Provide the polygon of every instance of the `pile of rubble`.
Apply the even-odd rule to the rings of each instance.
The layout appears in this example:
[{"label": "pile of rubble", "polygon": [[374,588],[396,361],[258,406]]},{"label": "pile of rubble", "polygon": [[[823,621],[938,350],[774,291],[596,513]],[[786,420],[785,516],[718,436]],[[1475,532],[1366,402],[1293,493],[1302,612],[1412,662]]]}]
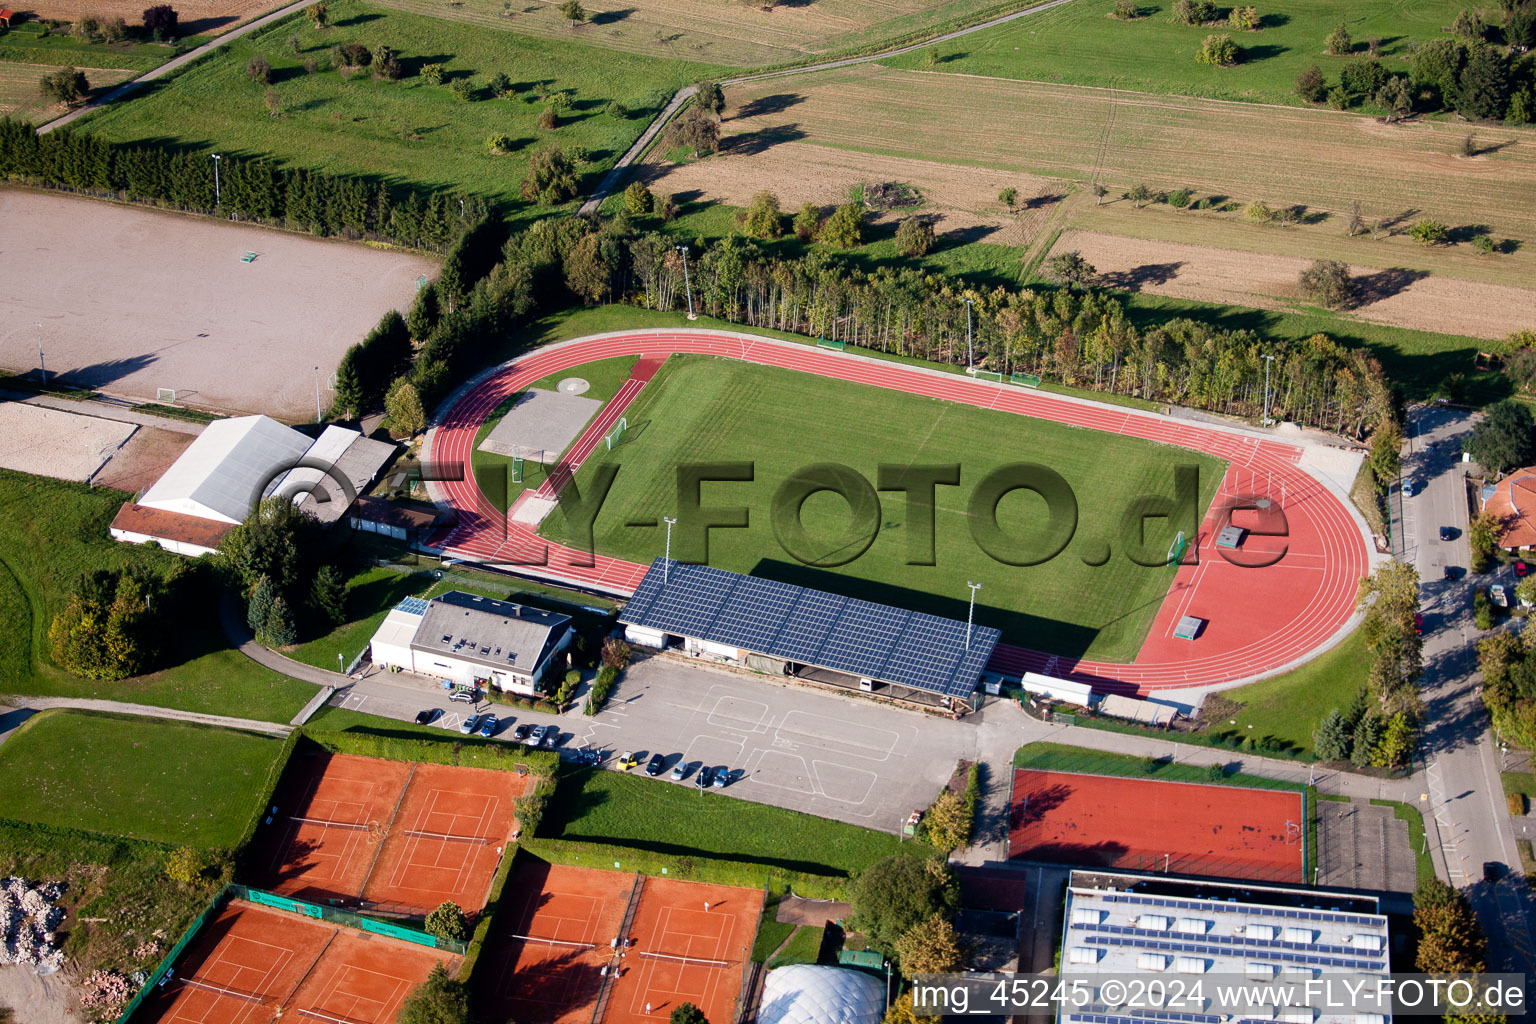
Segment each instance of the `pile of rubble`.
[{"label": "pile of rubble", "polygon": [[64,911],[56,905],[62,889],[57,883],[44,883],[34,887],[20,877],[0,878],[0,964],[22,964],[57,969],[63,959],[63,952],[54,946],[54,930],[64,917]]}]

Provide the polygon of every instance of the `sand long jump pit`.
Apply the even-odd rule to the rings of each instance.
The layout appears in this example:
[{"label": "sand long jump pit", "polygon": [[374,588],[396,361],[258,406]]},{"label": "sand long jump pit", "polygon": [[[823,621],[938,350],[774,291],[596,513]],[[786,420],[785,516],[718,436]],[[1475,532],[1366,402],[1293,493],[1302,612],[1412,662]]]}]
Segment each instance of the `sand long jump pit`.
[{"label": "sand long jump pit", "polygon": [[138,429],[131,424],[11,401],[0,401],[0,468],[74,481],[89,481]]},{"label": "sand long jump pit", "polygon": [[309,421],[315,416],[315,381],[319,377],[322,405],[330,405],[329,379],[346,348],[362,339],[388,309],[408,309],[420,275],[436,276],[437,264],[424,257],[209,219],[23,190],[0,189],[0,321],[0,365],[17,371],[37,368],[39,341],[50,376],[133,400],[156,401],[158,388],[174,389],[177,403],[232,413],[265,413],[290,422]]}]

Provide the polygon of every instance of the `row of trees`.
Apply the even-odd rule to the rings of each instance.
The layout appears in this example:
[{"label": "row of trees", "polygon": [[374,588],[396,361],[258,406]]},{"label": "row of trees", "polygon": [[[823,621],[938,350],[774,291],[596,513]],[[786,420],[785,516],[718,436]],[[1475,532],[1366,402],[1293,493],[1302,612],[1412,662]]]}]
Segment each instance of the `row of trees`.
[{"label": "row of trees", "polygon": [[217,564],[228,586],[244,599],[248,624],[259,641],[274,647],[288,646],[299,639],[297,610],[308,609],[312,621],[335,626],[346,620],[345,580],[340,570],[326,558],[322,545],[332,538],[315,519],[286,498],[276,497],[260,501],[243,523],[231,529],[219,543]]},{"label": "row of trees", "polygon": [[[1394,74],[1373,54],[1350,62],[1341,69],[1338,84],[1331,87],[1322,70],[1315,64],[1302,72],[1295,84],[1296,93],[1308,102],[1326,103],[1340,110],[1367,102],[1387,112],[1389,119],[1403,118],[1413,112],[1452,109],[1471,119],[1505,119],[1518,125],[1536,121],[1536,60],[1529,56],[1517,57],[1500,47],[1475,39],[1443,37],[1418,46],[1412,53],[1407,74]],[[1532,38],[1522,46],[1536,45],[1536,0],[1527,0],[1527,4],[1509,15],[1510,24]],[[1354,45],[1342,25],[1329,40],[1330,52],[1350,53]]]},{"label": "row of trees", "polygon": [[28,122],[0,118],[0,179],[148,204],[165,208],[210,213],[318,234],[382,240],[413,248],[444,253],[467,228],[486,217],[487,205],[483,198],[445,192],[401,192],[363,178],[279,167],[264,160],[226,156],[219,162],[217,190],[214,163],[207,154],[153,144],[117,145],[84,132],[66,130],[39,136]]},{"label": "row of trees", "polygon": [[[689,265],[694,307],[712,316],[754,327],[836,339],[874,350],[997,371],[1039,374],[1076,386],[1239,415],[1259,415],[1264,399],[1264,354],[1275,355],[1270,403],[1282,418],[1358,436],[1393,419],[1393,399],[1378,363],[1361,349],[1346,349],[1322,334],[1299,340],[1275,340],[1182,318],[1144,329],[1132,323],[1120,301],[1096,290],[976,289],[948,276],[884,267],[868,273],[822,250],[790,259],[765,253],[752,239],[733,236],[690,248]],[[660,310],[676,310],[686,305],[683,258],[672,235],[637,232],[626,215],[602,224],[579,218],[541,220],[509,241],[503,264],[489,277],[487,287],[516,298],[511,307],[527,312],[536,293],[548,300],[564,288],[586,302],[620,301]]]}]

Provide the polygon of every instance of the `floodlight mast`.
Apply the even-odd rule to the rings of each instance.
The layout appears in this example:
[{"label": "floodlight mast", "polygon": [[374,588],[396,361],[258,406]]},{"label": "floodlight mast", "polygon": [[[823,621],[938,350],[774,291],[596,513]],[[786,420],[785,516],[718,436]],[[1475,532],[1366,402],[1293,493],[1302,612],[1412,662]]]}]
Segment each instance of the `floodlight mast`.
[{"label": "floodlight mast", "polygon": [[1270,399],[1270,368],[1275,357],[1269,353],[1262,356],[1266,361],[1264,401],[1264,411],[1262,425],[1266,427],[1270,425],[1269,409]]},{"label": "floodlight mast", "polygon": [[968,611],[966,642],[966,648],[970,648],[971,642],[974,608],[976,592],[981,588],[982,584],[970,581],[966,584],[970,589],[970,599]]},{"label": "floodlight mast", "polygon": [[973,301],[970,296],[965,299],[966,304],[967,322],[967,342],[968,364],[969,371],[974,375],[974,364],[972,338],[972,305]]},{"label": "floodlight mast", "polygon": [[688,303],[688,312],[687,317],[690,321],[696,319],[696,315],[694,311],[691,296],[691,286],[688,269],[688,248],[684,245],[679,245],[674,248],[682,254],[685,274],[685,287]]},{"label": "floodlight mast", "polygon": [[219,172],[220,162],[222,158],[219,153],[210,154],[213,161],[215,180],[215,204],[216,210],[221,204],[221,197]]},{"label": "floodlight mast", "polygon": [[668,582],[670,563],[670,542],[672,530],[672,526],[676,524],[677,518],[663,516],[663,519],[666,525],[666,543],[663,567],[663,581],[664,585]]}]

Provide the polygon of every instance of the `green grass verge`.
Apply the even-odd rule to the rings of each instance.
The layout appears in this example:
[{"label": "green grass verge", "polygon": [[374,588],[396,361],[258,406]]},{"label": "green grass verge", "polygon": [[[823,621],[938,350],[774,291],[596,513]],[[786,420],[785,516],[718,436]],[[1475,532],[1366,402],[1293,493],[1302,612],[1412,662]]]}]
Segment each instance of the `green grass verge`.
[{"label": "green grass verge", "polygon": [[506,399],[487,419],[476,433],[471,454],[471,468],[478,486],[504,512],[526,488],[537,488],[546,479],[547,471],[543,464],[525,459],[522,481],[513,480],[513,459],[509,456],[482,450],[480,446],[521,396],[532,389],[554,391],[561,380],[571,377],[585,378],[591,386],[583,396],[606,404],[615,396],[629,376],[638,356],[621,356],[589,363],[539,380]]},{"label": "green grass verge", "polygon": [[1417,883],[1421,884],[1435,880],[1436,876],[1433,860],[1427,851],[1425,827],[1421,810],[1409,804],[1373,798],[1370,802],[1373,806],[1391,807],[1396,818],[1407,822],[1408,838],[1415,858]]},{"label": "green grass verge", "polygon": [[7,780],[0,798],[0,817],[58,827],[117,834],[143,840],[207,848],[235,846],[255,816],[270,769],[284,743],[269,736],[172,721],[78,711],[45,711],[26,721],[0,748],[0,776]]},{"label": "green grass verge", "polygon": [[207,424],[224,417],[218,414],[188,408],[152,403],[144,403],[132,406],[132,411],[163,418],[195,423]]},{"label": "green grass verge", "polygon": [[1346,708],[1365,681],[1369,658],[1362,632],[1355,630],[1338,645],[1300,667],[1265,680],[1221,692],[1218,697],[1241,704],[1240,710],[1207,725],[1202,735],[1211,745],[1237,748],[1251,737],[1255,746],[1269,745],[1268,753],[1286,753],[1302,757],[1313,757],[1313,734],[1323,718],[1335,708]]},{"label": "green grass verge", "polygon": [[[1259,32],[1234,31],[1224,26],[1188,26],[1173,22],[1168,0],[1140,3],[1141,18],[1129,21],[1113,19],[1114,0],[1083,0],[942,45],[936,71],[1301,106],[1294,88],[1296,77],[1311,64],[1318,64],[1333,85],[1348,58],[1326,56],[1323,40],[1344,22],[1362,56],[1370,38],[1380,39],[1384,63],[1395,69],[1415,45],[1441,36],[1462,5],[1452,0],[1438,0],[1407,6],[1387,0],[1346,3],[1341,0],[1297,0],[1278,12],[1259,7],[1263,20]],[[1246,54],[1239,64],[1221,69],[1202,65],[1194,59],[1203,39],[1212,32],[1229,32]],[[897,67],[928,68],[926,54],[920,52],[881,62]]]},{"label": "green grass verge", "polygon": [[1268,778],[1239,772],[1229,772],[1214,778],[1205,766],[1172,763],[1168,757],[1153,759],[1092,750],[1047,742],[1036,742],[1022,746],[1015,752],[1013,764],[1015,768],[1103,775],[1281,790],[1303,791],[1308,788],[1305,784]]},{"label": "green grass verge", "polygon": [[768,964],[769,969],[794,964],[812,964],[817,963],[825,929],[821,927],[807,926],[796,927],[788,943]]},{"label": "green grass verge", "polygon": [[[631,440],[610,452],[599,449],[577,472],[583,494],[601,466],[622,467],[595,523],[595,545],[603,553],[646,563],[662,551],[659,529],[626,525],[676,513],[676,466],[738,459],[755,463],[755,483],[709,485],[704,504],[748,506],[749,528],[712,531],[708,545],[709,564],[964,620],[967,594],[957,581],[983,580],[976,607],[976,621],[999,627],[1010,642],[1067,655],[1128,662],[1136,654],[1173,576],[1168,566],[1138,567],[1122,552],[1121,517],[1139,495],[1171,493],[1173,465],[1195,464],[1200,470],[1202,511],[1219,481],[1224,463],[1210,456],[1134,439],[782,369],[705,356],[673,356],[630,409]],[[905,496],[887,491],[883,499],[883,527],[866,553],[831,571],[811,571],[781,545],[769,509],[776,488],[796,471],[821,461],[845,464],[873,483],[880,465],[959,463],[963,486],[937,488],[935,565],[913,565],[901,526],[908,520]],[[1028,452],[1066,479],[1077,496],[1076,542],[1069,550],[1036,566],[1004,570],[971,536],[968,503],[976,482]],[[844,557],[850,519],[844,499],[823,492],[804,502],[802,518],[815,557]],[[1040,498],[1015,494],[997,504],[998,521],[1008,535],[1044,551]],[[704,560],[690,530],[674,531],[674,554],[689,560]],[[571,540],[562,510],[545,520],[543,532],[555,540]],[[1106,565],[1089,566],[1094,540],[1110,544],[1115,554]],[[1171,528],[1158,541],[1157,526],[1149,528],[1149,545],[1166,550]]]},{"label": "green grass verge", "polygon": [[[600,859],[611,845],[650,855],[656,862],[715,861],[737,863],[745,868],[745,877],[734,884],[761,885],[769,873],[776,877],[800,875],[843,881],[868,864],[893,855],[929,856],[932,848],[902,843],[894,835],[775,807],[739,800],[732,796],[608,770],[581,769],[564,772],[537,839],[529,845],[542,855],[550,839],[587,845]],[[625,864],[624,870],[646,870],[640,864]],[[796,893],[811,895],[795,885]]]},{"label": "green grass verge", "polygon": [[776,916],[783,894],[778,891],[769,891],[765,899],[751,956],[752,962],[763,963],[795,932],[797,925],[776,921]]},{"label": "green grass verge", "polygon": [[1536,774],[1520,772],[1501,772],[1500,777],[1503,790],[1506,795],[1513,794],[1519,794],[1536,801]]},{"label": "green grass verge", "polygon": [[[507,202],[516,200],[531,151],[548,140],[587,154],[580,192],[586,193],[639,135],[648,119],[679,86],[715,75],[710,65],[614,53],[566,41],[544,40],[369,5],[358,0],[332,0],[328,29],[317,30],[301,17],[290,18],[241,39],[135,98],[88,118],[86,128],[116,142],[167,141],[193,149],[268,156],[280,163],[427,187],[460,189]],[[367,72],[348,79],[330,68],[330,47],[354,43],[395,48],[407,72],[399,82],[376,80]],[[546,103],[534,91],[571,92],[572,101],[554,132],[536,127]],[[520,90],[514,99],[491,99],[485,83],[496,73],[505,73]],[[272,85],[265,88],[245,75],[249,60],[262,55],[272,67]],[[445,84],[432,86],[417,73],[426,64],[444,65]],[[487,140],[501,134],[513,140],[509,155],[492,155]],[[461,100],[449,89],[454,81],[468,81],[477,90],[473,99]],[[270,115],[266,98],[269,88],[278,96],[279,116]],[[628,107],[627,118],[606,112],[610,100]],[[306,72],[305,61],[317,62],[315,73]],[[300,43],[296,54],[288,41],[296,35]]]},{"label": "green grass verge", "polygon": [[535,775],[550,776],[559,766],[558,754],[551,751],[537,751],[502,741],[462,735],[439,728],[398,721],[327,706],[302,728],[309,740],[332,752],[391,760],[514,771],[525,767]]},{"label": "green grass verge", "polygon": [[116,683],[78,679],[48,663],[47,627],[74,582],[87,571],[141,565],[164,566],[181,558],[158,549],[114,542],[107,533],[110,520],[129,494],[0,470],[0,692],[46,696],[102,698],[285,723],[315,694],[313,686],[264,669],[226,645],[213,603],[181,626],[165,657],[165,669]]}]

